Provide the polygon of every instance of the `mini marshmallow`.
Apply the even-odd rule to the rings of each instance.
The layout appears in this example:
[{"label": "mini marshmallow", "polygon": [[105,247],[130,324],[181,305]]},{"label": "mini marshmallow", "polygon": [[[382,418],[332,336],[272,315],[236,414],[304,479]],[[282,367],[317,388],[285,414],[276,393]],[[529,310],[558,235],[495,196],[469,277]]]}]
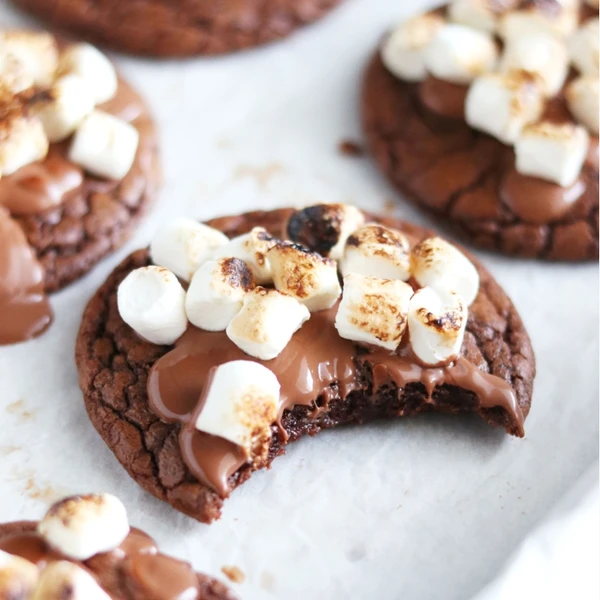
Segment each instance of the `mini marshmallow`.
[{"label": "mini marshmallow", "polygon": [[543,32],[533,32],[526,36],[509,39],[506,43],[500,64],[500,70],[505,73],[513,71],[524,71],[538,76],[542,84],[543,93],[547,96],[552,96],[558,93],[564,84],[569,69],[567,48],[564,41],[549,33]]},{"label": "mini marshmallow", "polygon": [[408,20],[393,30],[383,43],[381,50],[381,58],[386,68],[395,76],[405,81],[423,81],[427,76],[425,65],[425,51],[432,40],[445,23],[442,15],[426,13]]},{"label": "mini marshmallow", "polygon": [[5,93],[12,95],[18,94],[32,87],[33,85],[33,77],[25,69],[22,63],[13,55],[3,49],[0,43],[0,94]]},{"label": "mini marshmallow", "polygon": [[352,273],[344,276],[342,300],[339,305],[335,320],[335,327],[341,337],[356,342],[374,345],[392,351],[397,348],[406,328],[409,303],[413,290],[411,286],[399,280],[381,279]]},{"label": "mini marshmallow", "polygon": [[423,287],[416,291],[410,300],[408,314],[408,325],[411,347],[415,355],[425,364],[434,366],[455,359],[459,354],[464,336],[468,315],[468,311],[464,302],[458,295],[452,292],[446,293],[437,292],[430,287]]},{"label": "mini marshmallow", "polygon": [[37,566],[25,559],[0,550],[0,600],[25,600],[29,598],[35,587],[38,580],[39,572]]},{"label": "mini marshmallow", "polygon": [[525,72],[513,72],[505,74],[486,74],[476,79],[471,86],[467,94],[465,105],[465,115],[467,123],[472,127],[485,132],[506,144],[511,144],[516,141],[525,125],[538,120],[543,108],[543,99],[539,83],[537,78]]},{"label": "mini marshmallow", "polygon": [[494,33],[496,29],[500,15],[508,10],[517,6],[519,0],[509,0],[495,4],[493,0],[452,0],[448,7],[448,16],[451,21],[490,33]]},{"label": "mini marshmallow", "polygon": [[132,271],[119,285],[117,296],[118,307],[121,318],[137,333],[146,340],[155,344],[172,344],[185,332],[188,322],[185,309],[186,293],[175,275],[165,267],[147,266]]},{"label": "mini marshmallow", "polygon": [[150,245],[150,255],[153,263],[169,269],[179,277],[189,282],[194,273],[204,263],[215,255],[217,250],[229,242],[228,237],[218,230],[190,219],[184,218],[177,218],[169,221],[160,228],[155,235]]},{"label": "mini marshmallow", "polygon": [[68,561],[57,561],[49,564],[42,573],[35,591],[29,600],[110,600],[110,596],[102,589],[90,573],[77,565]]},{"label": "mini marshmallow", "polygon": [[497,28],[499,34],[505,40],[523,38],[542,31],[565,38],[576,30],[579,18],[579,1],[563,1],[559,2],[532,3],[526,8],[508,11],[501,16]]},{"label": "mini marshmallow", "polygon": [[576,119],[585,126],[593,133],[597,135],[599,131],[599,114],[600,110],[599,95],[599,81],[597,77],[587,76],[580,76],[571,81],[566,90],[566,95],[569,109]]},{"label": "mini marshmallow", "polygon": [[88,494],[63,499],[52,506],[38,525],[38,532],[48,544],[68,557],[77,560],[86,560],[97,554],[109,551],[118,547],[128,535],[130,529],[125,508],[119,499],[110,494]]},{"label": "mini marshmallow", "polygon": [[257,362],[240,360],[223,363],[215,368],[202,395],[203,401],[202,408],[195,424],[196,429],[228,440],[241,447],[248,453],[248,457],[255,460],[265,458],[268,452],[271,435],[271,424],[276,420],[279,406],[280,386],[278,379],[271,370]]},{"label": "mini marshmallow", "polygon": [[95,109],[83,120],[75,134],[69,152],[69,160],[81,166],[93,175],[109,179],[118,180],[124,178],[131,168],[136,155],[139,142],[139,132],[134,126],[110,114]]},{"label": "mini marshmallow", "polygon": [[540,122],[525,128],[515,145],[516,169],[519,173],[551,181],[563,187],[569,187],[577,180],[588,152],[589,140],[589,135],[584,127],[566,123],[558,124],[550,122]]},{"label": "mini marshmallow", "polygon": [[277,240],[272,236],[262,227],[254,227],[250,232],[241,235],[228,241],[228,243],[216,249],[213,255],[214,258],[233,257],[238,258],[246,263],[252,271],[256,283],[262,284],[271,282],[271,268],[267,256],[268,250],[274,246]]},{"label": "mini marshmallow", "polygon": [[50,89],[35,96],[31,103],[31,110],[41,121],[47,136],[51,143],[62,141],[74,132],[84,119],[94,108],[94,101],[88,89],[85,81],[77,75],[67,75],[57,79]]},{"label": "mini marshmallow", "polygon": [[398,279],[406,282],[410,277],[409,242],[401,232],[384,226],[371,223],[357,230],[346,241],[344,256],[340,264],[340,270],[343,276],[352,273],[384,279]]},{"label": "mini marshmallow", "polygon": [[278,242],[268,253],[268,258],[271,266],[273,282],[276,289],[293,297],[304,304],[311,313],[327,309],[334,305],[341,293],[337,272],[337,265],[335,261],[324,257],[299,245],[292,242]]},{"label": "mini marshmallow", "polygon": [[21,64],[23,68],[31,77],[34,84],[40,87],[47,87],[51,85],[55,75],[58,63],[58,49],[54,36],[47,33],[16,30],[0,33],[0,47],[5,51],[13,55]]},{"label": "mini marshmallow", "polygon": [[290,240],[331,259],[338,260],[342,258],[346,240],[351,233],[363,225],[365,220],[362,212],[354,206],[345,204],[317,204],[294,212],[287,223],[287,234]]},{"label": "mini marshmallow", "polygon": [[438,237],[432,237],[422,241],[413,248],[410,257],[412,275],[419,285],[429,287],[441,294],[455,291],[464,301],[466,306],[470,306],[477,296],[479,289],[479,274],[472,262],[452,244]]},{"label": "mini marshmallow", "polygon": [[224,331],[235,315],[241,310],[245,294],[254,288],[254,281],[251,270],[243,261],[237,258],[223,258],[216,261],[209,261],[203,264],[195,273],[192,279],[186,295],[186,311],[189,321],[196,326],[207,331]]},{"label": "mini marshmallow", "polygon": [[247,354],[262,360],[270,360],[278,356],[288,344],[292,336],[310,316],[308,309],[294,298],[276,290],[258,287],[246,294],[242,308],[232,320],[226,330],[226,334],[232,342]]},{"label": "mini marshmallow", "polygon": [[599,19],[595,18],[586,21],[583,26],[576,31],[569,41],[569,50],[572,64],[579,70],[582,75],[588,75],[598,78],[599,74],[599,38],[600,34]]},{"label": "mini marshmallow", "polygon": [[26,165],[43,159],[48,151],[49,143],[40,120],[23,112],[22,108],[16,104],[12,104],[8,107],[0,107],[0,176],[9,175]]},{"label": "mini marshmallow", "polygon": [[76,74],[83,78],[87,85],[95,104],[101,104],[111,99],[116,95],[118,87],[118,79],[116,71],[109,59],[97,48],[87,43],[79,43],[70,46],[60,55],[58,69],[59,74]]},{"label": "mini marshmallow", "polygon": [[457,84],[467,84],[477,77],[494,69],[498,58],[498,49],[492,36],[484,32],[460,24],[446,24],[438,32],[427,48],[425,55],[425,64],[427,71],[437,78]]}]

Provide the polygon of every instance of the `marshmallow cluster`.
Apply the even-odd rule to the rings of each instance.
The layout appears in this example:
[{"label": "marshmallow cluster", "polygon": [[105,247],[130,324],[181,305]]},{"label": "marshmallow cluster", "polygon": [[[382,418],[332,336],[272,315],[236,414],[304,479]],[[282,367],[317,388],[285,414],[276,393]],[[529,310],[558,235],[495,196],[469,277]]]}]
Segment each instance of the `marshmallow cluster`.
[{"label": "marshmallow cluster", "polygon": [[[179,219],[165,224],[157,233],[150,246],[152,265],[133,270],[119,285],[117,299],[120,316],[143,338],[155,344],[173,344],[186,330],[189,322],[206,331],[224,331],[230,340],[249,356],[265,361],[273,360],[283,351],[296,331],[316,312],[332,308],[339,301],[334,324],[342,338],[392,351],[398,347],[407,328],[417,341],[426,333],[424,345],[415,344],[415,352],[423,362],[438,364],[441,355],[447,358],[448,336],[452,335],[452,347],[457,353],[466,321],[466,308],[475,300],[480,285],[477,269],[457,248],[439,238],[428,238],[411,248],[408,240],[402,232],[380,224],[366,222],[358,209],[344,205],[317,205],[293,212],[287,223],[286,232],[294,241],[278,240],[260,226],[230,240],[218,230],[186,219]],[[433,315],[451,308],[465,317],[451,321],[460,325],[457,332],[436,326],[437,320],[409,319],[410,315],[429,306]],[[300,240],[340,258],[336,261],[301,245]],[[429,290],[426,295],[414,296],[409,280]]]},{"label": "marshmallow cluster", "polygon": [[[525,6],[518,0],[507,0],[495,3],[488,0],[451,0],[445,16],[438,11],[415,17],[395,29],[384,41],[381,51],[382,61],[389,71],[400,78],[412,82],[421,81],[431,76],[453,83],[469,86],[465,103],[465,120],[471,126],[515,147],[517,171],[525,175],[533,175],[566,187],[576,180],[583,165],[581,145],[587,140],[582,127],[593,134],[598,134],[599,27],[597,18],[589,19],[579,27],[580,0],[562,0],[552,3],[530,3]],[[552,123],[539,122],[548,100],[563,90],[571,65],[581,74],[567,86],[566,95],[569,109],[575,120],[582,125],[566,133],[566,129],[555,128],[550,135],[538,135],[552,130]]]},{"label": "marshmallow cluster", "polygon": [[50,143],[60,142],[73,136],[68,155],[70,160],[97,177],[117,180],[122,179],[131,169],[139,143],[139,131],[125,121],[100,110],[95,107],[113,98],[117,92],[118,82],[116,71],[107,57],[94,47],[85,43],[73,44],[60,53],[55,39],[51,34],[23,31],[11,31],[0,34],[0,175],[10,175],[20,168],[45,157]]},{"label": "marshmallow cluster", "polygon": [[108,552],[118,547],[128,535],[130,530],[124,506],[117,498],[109,494],[91,494],[67,498],[53,505],[38,524],[38,533],[54,551],[62,555],[65,559],[51,562],[41,570],[30,561],[8,553],[0,551],[0,598],[19,598],[31,600],[59,600],[65,598],[72,600],[110,600],[110,596],[103,590],[89,571],[71,561],[84,561],[100,553]]},{"label": "marshmallow cluster", "polygon": [[[398,348],[406,331],[409,333],[412,351],[425,365],[436,365],[455,358],[460,350],[468,316],[467,308],[476,298],[479,288],[479,275],[474,265],[454,246],[439,238],[427,238],[410,249],[408,242],[401,232],[375,224],[368,224],[349,237],[346,244],[345,257],[340,264],[344,278],[343,294],[336,317],[335,325],[340,336],[358,343],[379,347],[392,352]],[[420,286],[416,291],[405,281],[410,279]]]}]

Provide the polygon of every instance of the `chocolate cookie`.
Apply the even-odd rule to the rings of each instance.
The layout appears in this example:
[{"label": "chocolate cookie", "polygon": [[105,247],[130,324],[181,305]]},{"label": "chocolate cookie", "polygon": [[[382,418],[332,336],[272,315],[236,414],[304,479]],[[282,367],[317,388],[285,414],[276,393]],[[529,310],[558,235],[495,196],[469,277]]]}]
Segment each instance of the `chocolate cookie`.
[{"label": "chocolate cookie", "polygon": [[[11,563],[10,558],[4,560],[0,569],[0,598],[30,598],[24,591],[36,591],[36,598],[97,598],[102,590],[115,600],[139,600],[181,597],[179,593],[197,600],[235,600],[234,595],[225,585],[215,579],[193,571],[190,564],[160,553],[153,539],[139,529],[131,528],[126,537],[112,548],[98,552],[86,558],[76,558],[53,546],[38,531],[39,522],[34,521],[21,521],[0,524],[0,551],[26,560]],[[93,497],[89,495],[65,499],[50,509],[48,515],[65,503],[73,504]],[[51,572],[58,561],[67,561],[69,565],[62,563],[60,571]],[[77,532],[68,534],[72,543]],[[69,521],[65,521],[65,528],[69,528]]]},{"label": "chocolate cookie", "polygon": [[163,0],[144,0],[133,3],[123,3],[112,0],[91,1],[87,0],[13,0],[15,4],[49,21],[53,26],[68,30],[110,47],[132,53],[159,57],[222,54],[260,45],[288,36],[296,29],[317,20],[338,4],[341,0],[269,0],[262,2],[254,0],[189,0],[185,2],[170,2]]},{"label": "chocolate cookie", "polygon": [[[126,82],[118,78],[109,60],[92,46],[58,44],[50,34],[8,32],[0,35],[0,54],[6,57],[0,85],[0,128],[6,133],[0,137],[0,227],[4,241],[0,246],[0,270],[5,286],[0,283],[0,343],[12,343],[39,335],[51,322],[51,312],[45,294],[58,290],[87,273],[99,261],[123,244],[152,200],[161,179],[155,128],[144,101]],[[8,157],[30,151],[16,165],[2,157],[5,149]],[[28,59],[40,65],[37,73],[30,73]],[[49,57],[46,65],[39,56]]]},{"label": "chocolate cookie", "polygon": [[[569,72],[566,45],[541,30],[545,4],[501,3],[494,9],[476,9],[476,3],[452,1],[448,15],[445,8],[409,21],[387,36],[365,70],[361,100],[362,122],[370,153],[380,169],[400,192],[456,228],[465,239],[478,246],[511,255],[552,260],[578,261],[598,259],[598,156],[597,113],[593,106],[594,85],[597,105],[597,56],[595,79],[583,70],[574,58]],[[500,87],[515,89],[515,115],[530,123],[515,136],[515,131],[502,133],[504,115]],[[528,43],[546,47],[541,55],[552,56],[539,72],[518,70],[537,50],[524,46]],[[486,73],[485,52],[495,53],[494,46],[504,52],[499,58],[502,74]],[[510,42],[511,23],[525,23],[530,15],[537,17],[529,36],[518,35]],[[460,54],[472,51],[477,77],[461,71]],[[538,96],[528,86],[538,86],[545,75],[555,88]],[[529,92],[541,103],[526,116],[523,99]],[[562,167],[573,159],[576,171],[559,183]],[[563,155],[564,162],[550,158],[548,152],[573,144]],[[424,37],[410,49],[411,37],[419,28]],[[598,15],[588,6],[581,19]],[[558,17],[549,17],[550,25],[558,27]],[[461,48],[453,57],[453,44]],[[515,81],[526,74],[530,80]],[[473,36],[473,49],[468,46]],[[434,22],[423,20],[433,16]]]},{"label": "chocolate cookie", "polygon": [[[530,409],[535,363],[529,338],[515,308],[487,271],[473,259],[479,278],[479,293],[470,307],[460,354],[453,364],[440,362],[437,368],[427,368],[401,345],[395,353],[341,338],[334,327],[335,307],[315,313],[293,336],[280,357],[260,362],[279,376],[282,402],[277,420],[270,428],[268,446],[260,460],[250,465],[239,447],[222,438],[193,431],[193,413],[213,367],[231,360],[254,360],[227,340],[234,339],[233,330],[210,332],[191,326],[174,345],[156,345],[143,340],[123,321],[117,301],[117,288],[133,270],[152,264],[148,250],[141,250],[125,258],[91,300],[85,312],[77,340],[76,360],[86,408],[94,426],[132,477],[148,491],[183,512],[205,523],[220,517],[224,497],[249,477],[254,469],[269,465],[275,457],[284,453],[286,444],[306,434],[314,435],[323,429],[381,418],[409,416],[426,411],[476,411],[488,422],[518,436],[523,436],[523,421]],[[338,205],[322,205],[298,211],[276,210],[215,219],[208,224],[232,237],[253,230],[256,243],[274,244],[272,236],[290,238],[330,255],[340,252],[335,232],[345,230],[336,212]],[[391,229],[413,246],[413,260],[418,261],[416,244],[432,233],[404,222],[367,215]],[[322,260],[327,268],[332,261],[293,243],[286,251],[309,252],[308,259]],[[435,328],[456,325],[449,316],[427,322]],[[225,473],[212,463],[212,457],[224,457]],[[358,232],[345,243],[360,248]],[[264,254],[257,252],[251,259],[264,266]],[[159,244],[153,241],[152,250],[155,263],[159,254]],[[389,231],[384,227],[379,236],[386,243]],[[399,316],[392,318],[392,327],[403,323]],[[297,381],[307,381],[302,390],[295,387]],[[297,294],[307,291],[303,286],[295,286]],[[342,260],[342,272],[351,268]],[[480,378],[481,386],[473,385],[474,378]],[[420,253],[427,267],[427,253]],[[288,327],[284,318],[278,328]]]}]

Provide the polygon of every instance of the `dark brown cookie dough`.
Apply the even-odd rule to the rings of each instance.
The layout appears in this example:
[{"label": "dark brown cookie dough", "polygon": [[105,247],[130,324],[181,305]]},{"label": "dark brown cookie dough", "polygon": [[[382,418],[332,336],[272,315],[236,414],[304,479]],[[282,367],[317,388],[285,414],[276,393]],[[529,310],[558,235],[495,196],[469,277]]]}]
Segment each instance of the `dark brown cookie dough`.
[{"label": "dark brown cookie dough", "polygon": [[[128,581],[127,575],[122,569],[118,561],[111,559],[111,553],[97,555],[81,564],[95,573],[104,590],[108,592],[114,600],[148,600],[146,594],[136,589]],[[205,575],[197,573],[199,592],[196,600],[235,600],[233,593],[222,583],[217,580]],[[0,546],[3,538],[15,534],[36,532],[37,522],[33,521],[17,521],[19,522],[0,523]]]},{"label": "dark brown cookie dough", "polygon": [[362,122],[370,153],[381,170],[402,193],[456,227],[465,239],[480,247],[511,255],[552,260],[580,261],[598,259],[598,151],[585,163],[581,178],[585,185],[585,191],[566,214],[549,224],[537,224],[526,222],[517,216],[500,197],[499,188],[502,176],[514,163],[514,151],[493,138],[469,127],[462,118],[444,117],[423,105],[420,87],[432,84],[432,80],[416,84],[402,81],[388,72],[377,52],[368,65],[364,77],[361,102]]},{"label": "dark brown cookie dough", "polygon": [[[146,388],[147,376],[152,365],[172,348],[143,342],[121,318],[117,308],[116,293],[119,283],[135,268],[149,264],[148,250],[141,250],[132,254],[121,263],[91,300],[84,314],[77,341],[76,355],[80,384],[89,416],[99,433],[131,476],[148,491],[177,509],[203,522],[209,522],[220,517],[223,498],[193,477],[183,462],[178,441],[179,426],[162,422],[150,410]],[[357,367],[361,389],[350,393],[346,400],[332,399],[315,419],[309,416],[316,406],[296,406],[293,410],[284,412],[282,423],[291,441],[341,424],[360,423],[378,418],[407,416],[430,410],[449,412],[476,411],[491,424],[503,427],[512,433],[519,434],[517,427],[502,408],[480,409],[477,399],[471,392],[445,385],[435,389],[432,402],[426,402],[427,395],[423,384],[408,384],[400,393],[394,384],[385,385],[373,394],[371,369],[366,362]],[[524,416],[529,412],[535,368],[535,360],[530,342],[521,320],[510,300],[483,267],[475,261],[481,277],[479,296],[471,307],[463,349],[464,356],[477,367],[500,377],[512,385]],[[231,236],[240,234],[260,225],[275,234],[281,231],[290,210],[276,210],[215,219],[209,223]],[[378,219],[388,225],[402,229],[413,241],[427,237],[431,232],[396,220]],[[274,425],[268,462],[284,452],[285,443]],[[243,467],[229,479],[232,489],[244,482],[251,474],[251,467]],[[319,397],[315,405],[323,407],[323,398]]]},{"label": "dark brown cookie dough", "polygon": [[53,26],[76,33],[98,43],[127,52],[158,57],[221,54],[260,45],[287,36],[296,29],[320,18],[342,0],[132,0],[125,2],[118,0],[12,0],[15,4],[49,21]]},{"label": "dark brown cookie dough", "polygon": [[155,126],[143,100],[126,82],[120,79],[117,98],[97,107],[122,117],[136,127],[140,134],[138,150],[132,168],[120,182],[109,182],[86,174],[80,190],[57,207],[41,213],[14,218],[22,227],[44,270],[46,293],[58,290],[87,273],[99,261],[122,245],[130,235],[153,199],[161,180],[161,175]]}]

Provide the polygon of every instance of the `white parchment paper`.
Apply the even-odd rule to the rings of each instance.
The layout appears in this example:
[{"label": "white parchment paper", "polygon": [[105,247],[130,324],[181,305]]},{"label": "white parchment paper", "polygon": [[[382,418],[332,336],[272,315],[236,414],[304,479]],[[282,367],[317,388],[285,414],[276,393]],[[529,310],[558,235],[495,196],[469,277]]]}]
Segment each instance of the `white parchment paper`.
[{"label": "white parchment paper", "polygon": [[[74,340],[85,303],[119,260],[132,250],[146,244],[159,223],[168,216],[183,215],[203,218],[255,208],[324,201],[346,201],[431,225],[431,221],[407,204],[392,202],[397,195],[367,160],[340,156],[336,146],[343,138],[360,139],[357,109],[360,74],[381,33],[392,24],[428,5],[422,1],[348,0],[328,18],[281,43],[235,56],[179,62],[153,62],[115,56],[122,71],[146,96],[161,129],[166,183],[156,206],[128,246],[102,263],[92,274],[52,298],[57,318],[49,333],[34,342],[0,349],[0,520],[38,517],[59,496],[82,491],[108,491],[118,494],[128,506],[132,523],[151,532],[165,549],[191,561],[196,568],[220,577],[222,565],[236,565],[247,575],[237,592],[248,600],[277,598],[463,600],[477,594],[498,572],[510,554],[598,456],[598,265],[541,264],[479,253],[485,263],[514,300],[528,328],[538,359],[538,375],[525,440],[511,439],[474,418],[430,416],[333,431],[295,443],[271,470],[255,474],[226,504],[222,520],[210,526],[198,524],[143,492],[125,473],[89,423],[83,405],[73,361]],[[7,26],[29,22],[6,4],[0,4],[0,23]]]}]

